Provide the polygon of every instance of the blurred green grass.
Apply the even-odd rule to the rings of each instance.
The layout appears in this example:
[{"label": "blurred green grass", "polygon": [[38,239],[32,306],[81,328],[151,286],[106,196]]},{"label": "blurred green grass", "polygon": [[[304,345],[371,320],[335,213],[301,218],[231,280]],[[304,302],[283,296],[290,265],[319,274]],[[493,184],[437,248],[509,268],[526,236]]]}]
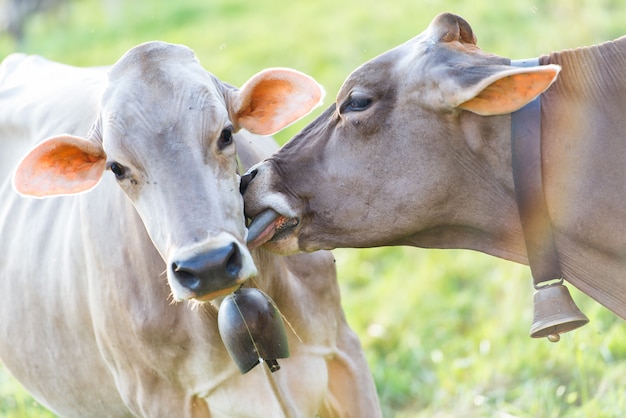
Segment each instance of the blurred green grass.
[{"label": "blurred green grass", "polygon": [[[379,390],[385,417],[623,417],[626,413],[626,330],[624,322],[570,286],[575,299],[592,323],[563,337],[558,345],[527,337],[532,317],[532,288],[528,268],[477,253],[458,250],[427,250],[412,248],[383,248],[364,250],[335,250],[346,315],[361,339]],[[359,64],[421,32],[438,12],[453,11],[469,20],[483,49],[512,58],[525,58],[552,51],[597,43],[626,34],[626,0],[544,0],[508,2],[445,0],[399,1],[359,0],[300,2],[277,0],[186,0],[172,1],[75,0],[59,12],[36,16],[28,21],[26,40],[20,45],[0,34],[0,58],[18,50],[75,65],[109,65],[135,44],[154,39],[187,44],[194,50],[206,68],[225,81],[239,86],[255,72],[270,66],[288,66],[310,74],[326,87],[328,105],[346,76]],[[4,372],[0,369],[0,417],[51,417]],[[319,110],[276,136],[283,143],[317,114]]]}]

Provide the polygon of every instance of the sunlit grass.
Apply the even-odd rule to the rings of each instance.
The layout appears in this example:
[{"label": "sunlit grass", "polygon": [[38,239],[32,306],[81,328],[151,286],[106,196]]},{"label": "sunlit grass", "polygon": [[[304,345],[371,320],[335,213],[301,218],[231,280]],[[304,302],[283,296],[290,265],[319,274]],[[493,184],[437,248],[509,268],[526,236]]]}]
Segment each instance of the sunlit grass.
[{"label": "sunlit grass", "polygon": [[0,416],[4,418],[39,418],[54,417],[54,415],[33,400],[31,396],[4,370],[0,363]]},{"label": "sunlit grass", "polygon": [[[617,417],[622,415],[626,396],[621,378],[626,372],[624,326],[623,322],[588,298],[570,287],[576,301],[591,320],[591,324],[563,337],[558,344],[528,338],[532,318],[533,292],[528,268],[467,251],[424,250],[412,248],[386,249],[339,250],[336,255],[348,318],[359,334],[371,365],[387,416],[495,416],[499,414],[526,417],[584,416],[586,410],[602,412],[599,416]],[[615,396],[615,403],[607,404],[602,400],[607,396]]]},{"label": "sunlit grass", "polygon": [[[528,268],[473,252],[406,248],[385,248],[366,250],[338,250],[336,254],[344,305],[349,321],[360,336],[373,373],[386,417],[622,417],[626,411],[626,327],[613,314],[570,287],[576,301],[591,321],[589,325],[564,336],[558,344],[527,337],[532,319],[533,292]],[[626,0],[543,0],[510,2],[438,0],[384,2],[377,0],[320,0],[307,2],[226,0],[204,0],[113,2],[119,8],[107,8],[101,0],[76,0],[66,12],[33,18],[27,28],[27,39],[18,48],[10,38],[0,35],[0,58],[18,49],[75,65],[100,65],[113,63],[131,46],[154,39],[183,43],[193,48],[205,67],[224,80],[238,86],[257,71],[270,66],[290,66],[313,75],[327,90],[326,104],[331,103],[342,81],[357,65],[421,32],[439,11],[458,12],[472,24],[482,49],[514,58],[523,58],[611,39],[626,33]],[[4,372],[0,376],[0,417],[50,417]],[[284,142],[320,111],[277,135]]]}]

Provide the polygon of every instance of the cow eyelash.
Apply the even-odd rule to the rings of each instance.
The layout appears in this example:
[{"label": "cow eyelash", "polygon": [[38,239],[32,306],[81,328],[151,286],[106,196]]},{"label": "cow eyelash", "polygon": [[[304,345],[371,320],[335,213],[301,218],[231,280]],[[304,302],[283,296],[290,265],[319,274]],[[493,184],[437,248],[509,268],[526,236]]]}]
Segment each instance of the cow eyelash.
[{"label": "cow eyelash", "polygon": [[120,164],[116,162],[111,162],[113,163],[108,164],[108,169],[114,174],[117,179],[120,179],[124,177],[126,171],[125,167]]},{"label": "cow eyelash", "polygon": [[225,148],[233,143],[233,137],[232,128],[226,128],[221,131],[220,137],[218,141],[218,148],[221,150]]},{"label": "cow eyelash", "polygon": [[341,107],[341,112],[360,111],[364,111],[369,107],[372,102],[371,98],[362,94],[352,94]]}]

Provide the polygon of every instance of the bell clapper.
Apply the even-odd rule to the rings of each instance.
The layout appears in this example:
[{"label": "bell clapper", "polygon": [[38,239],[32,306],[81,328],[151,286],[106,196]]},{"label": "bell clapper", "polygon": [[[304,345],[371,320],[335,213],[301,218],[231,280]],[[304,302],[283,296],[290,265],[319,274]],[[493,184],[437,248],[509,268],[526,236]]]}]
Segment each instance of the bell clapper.
[{"label": "bell clapper", "polygon": [[279,370],[280,368],[280,366],[277,360],[275,359],[263,359],[270,371],[273,373]]},{"label": "bell clapper", "polygon": [[578,309],[567,288],[563,283],[562,278],[557,281],[543,286],[534,285],[536,290],[534,297],[534,317],[530,332],[530,336],[534,338],[539,338],[546,337],[551,342],[558,342],[560,339],[560,334],[574,330],[588,323],[589,319]]}]

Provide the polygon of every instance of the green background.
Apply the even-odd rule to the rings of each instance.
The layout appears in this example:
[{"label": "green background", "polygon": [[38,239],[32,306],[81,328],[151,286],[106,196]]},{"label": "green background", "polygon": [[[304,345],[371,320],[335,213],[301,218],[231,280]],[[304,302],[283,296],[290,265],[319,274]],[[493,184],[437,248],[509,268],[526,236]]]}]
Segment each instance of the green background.
[{"label": "green background", "polygon": [[[626,415],[626,329],[623,321],[578,291],[572,290],[575,300],[591,320],[590,324],[565,336],[556,344],[527,337],[532,318],[533,292],[528,268],[474,252],[455,250],[426,250],[414,248],[386,248],[366,250],[341,249],[335,252],[347,318],[361,338],[375,378],[385,417],[622,417]],[[319,0],[305,2],[277,0],[177,0],[128,1],[120,0],[75,0],[28,20],[25,39],[19,45],[6,35],[0,35],[0,58],[17,50],[80,66],[112,64],[128,49],[144,41],[157,39],[191,46],[205,67],[223,80],[239,86],[260,69],[273,66],[292,67],[314,76],[327,90],[325,105],[330,104],[343,80],[356,66],[420,33],[438,12],[451,11],[469,20],[484,50],[515,59],[611,40],[626,33],[626,0],[447,1]],[[44,417],[53,416],[38,406],[0,366],[0,417]],[[319,113],[321,109],[276,136],[282,144]]]}]

